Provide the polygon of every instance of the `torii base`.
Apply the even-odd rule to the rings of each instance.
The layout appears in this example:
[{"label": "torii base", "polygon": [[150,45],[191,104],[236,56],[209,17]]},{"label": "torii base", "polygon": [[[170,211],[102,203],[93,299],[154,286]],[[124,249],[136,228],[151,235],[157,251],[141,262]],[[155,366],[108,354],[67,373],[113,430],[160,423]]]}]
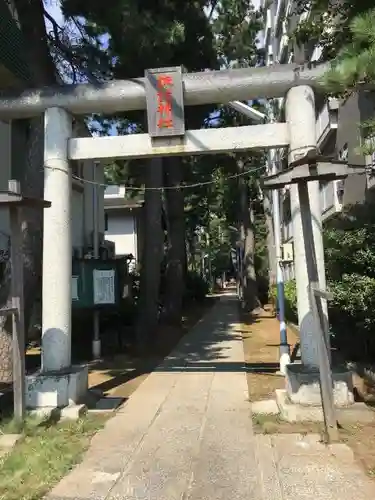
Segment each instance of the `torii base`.
[{"label": "torii base", "polygon": [[[286,390],[277,389],[276,392],[275,412],[278,414],[280,419],[290,423],[303,422],[324,422],[324,415],[322,406],[309,406],[291,403]],[[356,402],[347,407],[337,406],[335,408],[336,417],[339,422],[372,423],[375,421],[375,412],[364,403]],[[253,407],[253,412],[256,413],[257,408]]]},{"label": "torii base", "polygon": [[66,407],[73,404],[76,405],[82,402],[88,391],[88,366],[76,365],[64,370],[53,372],[40,372],[26,377],[26,407],[30,409],[47,408],[59,408]]},{"label": "torii base", "polygon": [[[286,366],[285,374],[286,390],[291,403],[306,406],[321,406],[320,377],[318,369],[311,368],[299,363],[294,363]],[[352,372],[344,367],[332,367],[333,396],[335,407],[348,407],[354,403]]]}]

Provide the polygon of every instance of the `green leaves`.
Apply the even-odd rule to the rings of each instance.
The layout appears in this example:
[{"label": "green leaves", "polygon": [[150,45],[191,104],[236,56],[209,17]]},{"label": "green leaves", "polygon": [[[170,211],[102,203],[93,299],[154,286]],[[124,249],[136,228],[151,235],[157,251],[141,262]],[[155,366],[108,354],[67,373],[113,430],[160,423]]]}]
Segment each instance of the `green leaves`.
[{"label": "green leaves", "polygon": [[359,43],[371,44],[375,43],[375,25],[374,27],[375,19],[375,10],[371,10],[361,15],[357,16],[351,21],[350,26],[350,30],[354,39],[355,43],[361,44]]},{"label": "green leaves", "polygon": [[294,35],[298,43],[302,43],[310,45],[315,42],[318,42],[323,51],[322,59],[326,60],[330,60],[337,57],[343,47],[351,44],[353,37],[353,30],[350,26],[354,18],[359,15],[367,12],[374,7],[373,0],[296,0],[295,4],[294,13],[299,15],[304,12],[311,12],[308,18],[297,26]]},{"label": "green leaves", "polygon": [[214,35],[217,55],[220,66],[229,67],[234,63],[238,66],[248,66],[255,65],[258,57],[258,51],[255,44],[257,33],[262,29],[262,25],[260,13],[255,11],[251,0],[221,0],[217,5],[216,12],[216,16],[212,23],[212,28]]},{"label": "green leaves", "polygon": [[342,276],[342,280],[329,283],[330,290],[333,292],[334,299],[331,305],[332,308],[336,308],[341,311],[349,321],[353,321],[360,327],[366,330],[374,327],[375,323],[375,279],[371,277],[355,274],[347,274]]},{"label": "green leaves", "polygon": [[327,73],[323,79],[323,83],[328,91],[334,93],[343,93],[355,87],[359,83],[375,81],[375,9],[374,9],[357,16],[350,22],[349,29],[351,37],[351,42],[341,49],[331,68]]},{"label": "green leaves", "polygon": [[370,203],[365,203],[346,208],[339,218],[331,221],[324,231],[325,258],[328,286],[333,294],[333,301],[329,303],[329,315],[336,344],[341,348],[348,349],[353,356],[353,335],[363,341],[356,344],[357,354],[362,356],[372,341],[375,323],[375,206]]},{"label": "green leaves", "polygon": [[328,279],[333,280],[341,280],[342,275],[351,274],[357,274],[371,277],[375,279],[375,213],[373,204],[368,203],[361,205],[359,204],[351,207],[347,207],[339,219],[324,229],[324,242],[326,254],[326,266]]}]

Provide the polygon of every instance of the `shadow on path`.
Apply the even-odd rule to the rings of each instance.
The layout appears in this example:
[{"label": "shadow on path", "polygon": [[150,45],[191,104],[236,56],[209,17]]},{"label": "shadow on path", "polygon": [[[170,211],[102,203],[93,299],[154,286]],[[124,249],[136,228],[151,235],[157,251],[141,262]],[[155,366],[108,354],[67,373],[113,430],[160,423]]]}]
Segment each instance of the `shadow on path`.
[{"label": "shadow on path", "polygon": [[99,389],[105,393],[114,390],[113,394],[117,395],[118,388],[123,392],[122,396],[127,396],[126,383],[130,386],[138,385],[152,372],[228,372],[247,372],[274,373],[278,368],[276,364],[258,362],[246,363],[242,361],[237,362],[233,360],[233,346],[242,353],[243,334],[240,328],[237,297],[229,296],[224,297],[213,306],[189,332],[179,339],[179,343],[166,352],[163,357],[159,356],[151,356],[145,359],[140,359],[135,363],[131,360],[124,360],[122,366],[105,365],[97,368],[104,370],[109,379],[95,385],[95,389]]}]

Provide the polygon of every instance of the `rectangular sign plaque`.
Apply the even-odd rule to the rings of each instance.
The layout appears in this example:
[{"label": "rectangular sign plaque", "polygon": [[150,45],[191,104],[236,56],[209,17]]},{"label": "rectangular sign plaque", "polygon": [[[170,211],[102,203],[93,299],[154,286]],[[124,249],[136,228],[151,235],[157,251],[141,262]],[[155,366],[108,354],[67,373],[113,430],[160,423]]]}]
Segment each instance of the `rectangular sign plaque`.
[{"label": "rectangular sign plaque", "polygon": [[183,92],[182,71],[181,67],[166,68],[150,69],[145,71],[145,84],[147,111],[148,127],[148,132],[151,138],[155,138],[160,137],[183,136],[185,132],[184,113]]},{"label": "rectangular sign plaque", "polygon": [[94,269],[93,274],[93,281],[94,305],[115,304],[115,270],[102,270]]}]

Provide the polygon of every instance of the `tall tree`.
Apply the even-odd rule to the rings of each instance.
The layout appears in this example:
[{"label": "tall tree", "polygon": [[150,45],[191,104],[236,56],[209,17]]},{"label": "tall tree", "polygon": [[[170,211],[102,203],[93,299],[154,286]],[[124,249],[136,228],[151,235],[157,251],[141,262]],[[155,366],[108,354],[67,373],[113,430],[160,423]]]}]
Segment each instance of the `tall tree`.
[{"label": "tall tree", "polygon": [[[215,18],[213,22],[213,29],[216,34],[217,51],[222,65],[229,67],[243,67],[254,66],[259,62],[260,52],[257,46],[256,36],[261,27],[259,12],[255,11],[251,1],[243,0],[223,0],[217,5]],[[248,177],[244,177],[245,164],[255,155],[251,153],[245,158],[237,156],[237,171],[242,175],[238,181],[239,197],[240,231],[244,253],[243,280],[245,305],[251,311],[259,305],[255,265],[255,223],[253,205],[253,198],[251,200]],[[240,125],[245,123],[244,117],[239,117],[230,110],[223,108],[221,115],[223,121],[232,125]]]},{"label": "tall tree", "polygon": [[322,60],[330,60],[336,57],[343,47],[349,45],[352,41],[353,34],[350,28],[350,24],[355,17],[366,12],[374,6],[372,0],[296,0],[293,10],[294,14],[300,15],[304,13],[310,13],[304,19],[299,21],[294,33],[295,38],[299,44],[303,44],[312,47],[318,43],[322,50]]},{"label": "tall tree", "polygon": [[182,302],[184,293],[186,261],[185,227],[184,204],[184,194],[182,189],[179,189],[183,180],[182,158],[173,157],[163,159],[164,167],[164,184],[166,188],[165,194],[168,241],[167,260],[165,282],[165,295],[163,316],[168,322],[172,323],[179,324],[181,320],[182,310]]},{"label": "tall tree", "polygon": [[148,189],[145,192],[145,211],[144,215],[145,233],[145,242],[142,254],[143,254],[141,271],[140,292],[140,312],[136,329],[137,342],[139,347],[142,352],[146,350],[149,344],[150,338],[150,333],[154,331],[158,322],[159,310],[159,300],[160,272],[163,250],[163,238],[161,221],[162,207],[163,168],[161,159],[153,159],[146,168],[146,180],[145,184]]},{"label": "tall tree", "polygon": [[[205,1],[191,3],[180,0],[173,1],[163,0],[156,2],[128,0],[116,0],[111,9],[103,8],[102,4],[94,0],[85,1],[63,0],[62,4],[65,15],[71,18],[83,17],[87,20],[83,27],[86,33],[97,40],[107,33],[108,43],[106,48],[111,64],[111,73],[114,78],[124,78],[139,77],[148,67],[184,65],[189,71],[214,67],[216,63],[212,34],[203,9],[205,5]],[[144,331],[145,316],[147,316],[151,334],[151,326],[156,324],[158,312],[154,305],[158,302],[158,287],[155,280],[155,272],[147,272],[152,267],[157,269],[159,265],[150,249],[159,247],[159,230],[147,230],[146,234],[144,255],[152,260],[142,265],[141,292],[142,312],[139,317],[138,331]],[[173,264],[176,260],[176,256],[185,246],[184,239],[183,216],[177,217],[176,207],[183,207],[183,194],[177,191],[168,192],[167,203],[170,208],[167,213],[171,216],[168,257],[172,259],[167,268],[167,284],[178,278],[179,282],[183,279],[182,273],[177,271],[180,267]],[[152,213],[155,228],[156,221],[161,221],[161,192],[155,190],[156,184],[150,184],[155,178],[154,166],[149,164],[146,184],[145,209],[146,213]],[[178,287],[167,286],[166,298],[167,302],[166,313],[179,316],[177,305],[182,302],[183,283]],[[170,183],[175,184],[174,175],[182,179],[180,165],[177,159],[176,172],[172,172],[168,166],[166,178]],[[143,118],[138,114],[116,115],[117,120],[128,119],[136,123],[142,123]],[[184,260],[181,254],[178,261]]]},{"label": "tall tree", "polygon": [[[236,65],[250,65],[256,63],[257,53],[255,42],[256,34],[260,27],[259,16],[252,7],[250,0],[233,0],[186,2],[182,0],[150,2],[146,0],[116,0],[111,9],[104,8],[98,0],[62,0],[63,11],[67,19],[77,26],[78,34],[74,43],[74,54],[73,65],[80,61],[88,77],[107,78],[126,78],[140,76],[147,67],[178,65],[182,64],[190,71]],[[184,204],[184,191],[176,189],[168,191],[166,206],[180,208],[166,211],[169,221],[167,272],[169,276],[165,299],[166,311],[174,311],[175,318],[179,316],[177,304],[181,304],[181,296],[177,299],[175,279],[183,279],[183,274],[173,262],[186,260],[182,254],[185,248],[183,227],[185,223],[181,208]],[[166,176],[166,180],[173,185],[186,179],[187,172],[178,161],[175,166],[176,171]],[[113,116],[112,120],[126,123],[129,131],[129,122],[141,124],[144,117],[137,113]],[[193,119],[188,115],[188,127],[194,122],[193,128],[200,128],[204,116],[208,116],[208,110],[194,110]],[[154,232],[148,233],[147,249],[153,247]],[[187,226],[191,229],[198,220],[195,216],[199,211],[190,210],[190,214],[196,222]],[[146,196],[146,204],[156,203],[156,196]],[[156,293],[153,284],[144,279],[142,286],[148,286]],[[177,286],[179,296],[183,288],[183,281]],[[95,62],[102,68],[102,72],[95,71]],[[198,179],[202,179],[201,173],[197,171]],[[189,165],[197,165],[192,159]],[[150,303],[156,303],[155,295]],[[166,161],[166,172],[170,169]],[[60,35],[60,43],[65,40]],[[103,124],[103,116],[98,119]],[[146,175],[149,183],[151,175]],[[161,204],[157,201],[158,211]]]},{"label": "tall tree", "polygon": [[239,216],[240,232],[243,249],[243,275],[242,277],[243,295],[244,302],[248,310],[254,310],[258,305],[258,296],[255,269],[255,238],[254,215],[252,203],[249,196],[248,187],[244,176],[245,172],[244,160],[238,158],[238,170],[241,175],[238,180],[239,196]]},{"label": "tall tree", "polygon": [[[363,88],[367,85],[373,85],[375,81],[375,8],[355,16],[351,21],[348,28],[349,33],[350,43],[342,47],[335,58],[332,62],[330,70],[324,75],[323,80],[326,89],[333,94],[343,95],[348,94],[354,90]],[[375,120],[371,119],[360,125],[365,139],[361,147],[363,154],[372,154],[375,150]]]}]

